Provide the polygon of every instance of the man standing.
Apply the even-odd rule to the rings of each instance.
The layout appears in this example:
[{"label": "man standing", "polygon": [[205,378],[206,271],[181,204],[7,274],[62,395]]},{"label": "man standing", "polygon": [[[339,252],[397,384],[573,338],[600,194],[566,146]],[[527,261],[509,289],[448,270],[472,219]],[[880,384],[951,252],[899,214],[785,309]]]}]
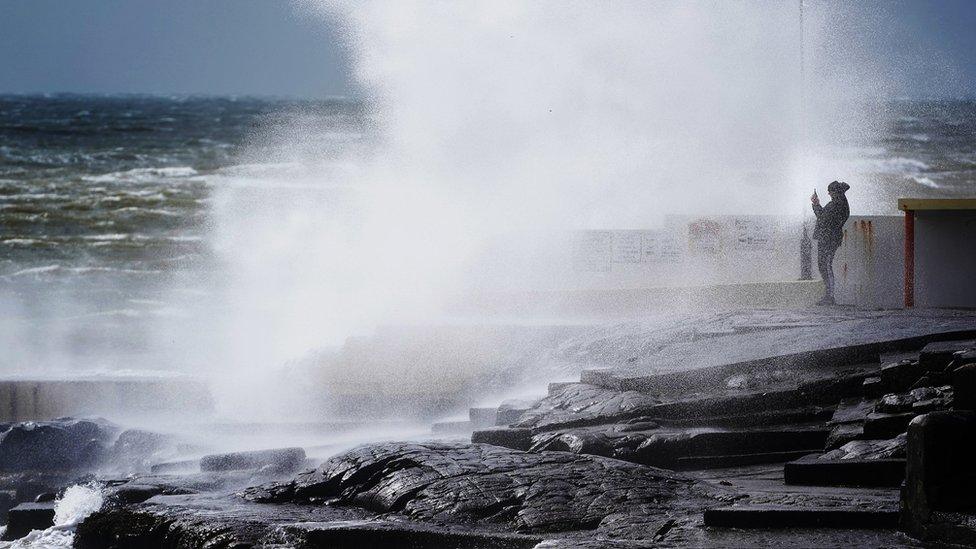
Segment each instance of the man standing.
[{"label": "man standing", "polygon": [[826,288],[825,296],[819,301],[817,305],[831,305],[835,304],[834,295],[834,279],[832,263],[836,252],[843,240],[843,227],[849,216],[849,207],[845,193],[851,187],[844,182],[834,181],[828,185],[828,193],[831,199],[826,206],[821,206],[815,189],[811,199],[812,207],[817,219],[813,237],[818,243],[818,267]]}]

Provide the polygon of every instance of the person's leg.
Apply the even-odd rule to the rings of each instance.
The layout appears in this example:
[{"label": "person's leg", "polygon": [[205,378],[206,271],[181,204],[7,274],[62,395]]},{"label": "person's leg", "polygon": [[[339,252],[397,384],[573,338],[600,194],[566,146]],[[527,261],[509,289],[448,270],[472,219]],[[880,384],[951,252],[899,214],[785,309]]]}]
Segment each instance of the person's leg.
[{"label": "person's leg", "polygon": [[837,248],[830,246],[826,246],[818,242],[818,267],[820,274],[825,286],[825,295],[819,304],[827,304],[833,302],[834,280],[832,265],[833,258]]},{"label": "person's leg", "polygon": [[825,281],[826,287],[826,297],[833,302],[834,296],[835,284],[835,280],[833,268],[833,262],[837,247],[831,247],[827,252],[825,260],[826,262],[826,269],[827,277]]}]

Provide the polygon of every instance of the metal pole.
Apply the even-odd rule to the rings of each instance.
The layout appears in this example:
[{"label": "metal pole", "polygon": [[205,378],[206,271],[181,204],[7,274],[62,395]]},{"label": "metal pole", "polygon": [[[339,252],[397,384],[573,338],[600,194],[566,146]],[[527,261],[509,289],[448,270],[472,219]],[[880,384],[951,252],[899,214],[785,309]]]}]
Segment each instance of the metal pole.
[{"label": "metal pole", "polygon": [[915,279],[915,232],[914,228],[915,220],[915,211],[906,209],[904,226],[905,230],[904,238],[905,242],[904,273],[904,306],[907,308],[913,307],[915,303],[914,295]]}]

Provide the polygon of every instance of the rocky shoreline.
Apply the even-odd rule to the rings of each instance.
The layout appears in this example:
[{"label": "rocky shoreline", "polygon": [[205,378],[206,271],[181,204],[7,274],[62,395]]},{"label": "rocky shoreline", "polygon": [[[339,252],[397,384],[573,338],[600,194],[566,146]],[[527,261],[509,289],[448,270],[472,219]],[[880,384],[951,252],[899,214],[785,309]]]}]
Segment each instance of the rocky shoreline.
[{"label": "rocky shoreline", "polygon": [[[793,320],[763,331],[762,339],[784,338],[784,353],[696,368],[663,367],[652,359],[672,352],[671,343],[656,344],[646,355],[607,369],[585,371],[579,382],[552,383],[546,396],[525,405],[471,409],[471,442],[443,436],[426,441],[374,443],[339,453],[320,463],[309,461],[300,448],[212,455],[189,465],[165,461],[179,442],[163,435],[122,429],[107,422],[71,420],[9,426],[0,439],[0,460],[8,487],[15,477],[25,486],[9,498],[8,532],[23,532],[27,520],[40,529],[58,490],[72,483],[97,481],[103,489],[106,503],[77,526],[75,548],[179,547],[459,547],[866,546],[915,547],[925,542],[976,543],[968,463],[976,454],[968,433],[975,432],[976,349],[974,317],[961,315],[920,333],[903,333],[799,352],[790,333],[811,328]],[[704,347],[706,363],[722,337],[754,342],[754,330],[713,331]],[[29,482],[41,474],[52,475],[44,488]],[[684,339],[669,333],[665,338],[685,346]],[[53,451],[65,463],[46,463]],[[628,342],[613,342],[624,353]]]}]

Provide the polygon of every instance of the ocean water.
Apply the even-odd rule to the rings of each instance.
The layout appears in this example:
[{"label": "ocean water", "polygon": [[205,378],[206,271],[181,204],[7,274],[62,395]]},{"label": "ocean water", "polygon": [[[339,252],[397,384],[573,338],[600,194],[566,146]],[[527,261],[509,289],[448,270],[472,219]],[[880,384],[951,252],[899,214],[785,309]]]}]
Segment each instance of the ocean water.
[{"label": "ocean water", "polygon": [[[249,98],[94,96],[0,96],[0,341],[6,349],[0,368],[5,373],[51,368],[145,368],[145,356],[156,356],[160,345],[179,346],[176,336],[159,342],[159,319],[176,323],[193,316],[194,307],[206,306],[224,275],[211,233],[214,195],[221,187],[273,176],[280,184],[272,192],[306,192],[302,189],[282,190],[280,183],[297,164],[321,171],[330,182],[341,184],[344,169],[354,169],[356,160],[366,155],[376,132],[361,103],[343,100],[302,101]],[[881,128],[870,139],[823,148],[818,154],[829,155],[839,174],[861,193],[851,206],[856,213],[895,213],[895,196],[973,196],[976,192],[976,101],[897,101],[871,106]],[[302,139],[290,139],[287,132],[302,132]],[[805,209],[805,195],[796,212]],[[173,364],[152,364],[167,369]]]},{"label": "ocean water", "polygon": [[159,344],[152,335],[162,317],[178,322],[219,283],[220,266],[207,239],[210,203],[215,187],[236,182],[243,176],[285,172],[295,151],[283,151],[273,134],[285,116],[291,124],[298,117],[317,139],[302,140],[306,157],[331,158],[363,137],[362,106],[345,100],[302,101],[243,98],[52,95],[48,96],[0,96],[0,340],[7,351],[0,361],[0,373],[33,372],[43,369],[141,368]]}]

